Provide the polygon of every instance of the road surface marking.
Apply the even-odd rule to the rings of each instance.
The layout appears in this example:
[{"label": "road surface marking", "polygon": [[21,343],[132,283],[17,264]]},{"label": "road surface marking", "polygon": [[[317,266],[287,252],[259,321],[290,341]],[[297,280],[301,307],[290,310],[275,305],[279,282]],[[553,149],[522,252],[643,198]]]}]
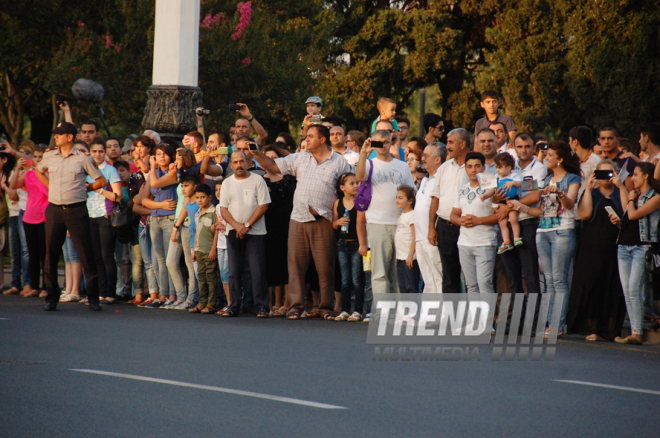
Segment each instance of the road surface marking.
[{"label": "road surface marking", "polygon": [[660,391],[642,389],[613,385],[604,384],[588,382],[569,380],[553,380],[557,382],[570,383],[582,385],[600,387],[604,388],[615,389],[634,392],[644,393],[656,395],[660,395]]},{"label": "road surface marking", "polygon": [[213,391],[245,396],[307,406],[325,409],[347,409],[349,408],[334,405],[315,402],[286,397],[276,396],[247,391],[211,386],[194,384],[163,379],[103,371],[86,369],[69,369],[72,371],[124,378],[180,386]]},{"label": "road surface marking", "polygon": [[9,320],[9,318],[0,318],[0,320]]}]

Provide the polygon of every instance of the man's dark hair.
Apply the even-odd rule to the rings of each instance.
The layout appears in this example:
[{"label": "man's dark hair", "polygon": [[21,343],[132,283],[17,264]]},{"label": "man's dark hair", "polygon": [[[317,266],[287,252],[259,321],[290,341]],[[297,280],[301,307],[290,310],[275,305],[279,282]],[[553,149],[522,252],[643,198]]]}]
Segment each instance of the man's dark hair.
[{"label": "man's dark hair", "polygon": [[425,149],[428,144],[424,138],[415,136],[417,137],[414,137],[410,138],[408,144],[415,142],[419,145],[422,151]]},{"label": "man's dark hair", "polygon": [[325,145],[329,144],[330,134],[329,130],[326,126],[320,125],[313,125],[308,128],[310,129],[316,129],[319,136],[325,138]]},{"label": "man's dark hair", "polygon": [[580,145],[583,149],[590,149],[590,146],[593,139],[593,135],[591,129],[585,126],[576,126],[569,131],[569,137],[572,139],[577,140]]},{"label": "man's dark hair", "polygon": [[119,145],[121,149],[121,143],[120,141],[117,137],[111,136],[106,139],[106,143],[111,140],[116,140]]},{"label": "man's dark hair", "polygon": [[496,91],[492,90],[485,90],[481,95],[481,102],[482,102],[487,98],[491,98],[499,100],[499,95]]},{"label": "man's dark hair", "polygon": [[443,119],[441,116],[434,113],[426,113],[423,119],[424,133],[428,133],[430,128],[435,128],[439,123],[443,121]]},{"label": "man's dark hair", "polygon": [[341,128],[341,121],[338,117],[334,116],[328,116],[323,118],[323,122],[327,122],[330,123],[334,126],[340,126]]},{"label": "man's dark hair", "polygon": [[195,189],[195,193],[203,193],[210,197],[212,197],[213,193],[212,189],[206,184],[198,184]]},{"label": "man's dark hair", "polygon": [[465,163],[472,159],[476,159],[480,161],[483,166],[485,163],[485,156],[482,154],[478,152],[470,152],[466,155],[465,159]]},{"label": "man's dark hair", "polygon": [[74,140],[73,144],[75,145],[73,146],[84,146],[87,150],[88,148],[88,147],[87,143],[82,140]]},{"label": "man's dark hair", "polygon": [[130,166],[128,162],[123,160],[119,160],[114,163],[114,166],[118,171],[120,167],[122,167],[128,171],[130,174]]},{"label": "man's dark hair", "polygon": [[655,145],[660,146],[660,123],[650,123],[645,125],[640,128],[641,134],[649,137],[649,141]]},{"label": "man's dark hair", "polygon": [[512,155],[507,152],[502,152],[498,154],[497,154],[494,159],[494,164],[499,167],[505,166],[509,166],[512,169],[516,168],[515,167],[515,161]]},{"label": "man's dark hair", "polygon": [[[503,128],[503,132],[508,135],[507,129],[505,124],[503,122],[495,120],[489,124],[488,130],[492,126],[501,125]],[[492,132],[492,129],[491,130]]]},{"label": "man's dark hair", "polygon": [[89,125],[94,125],[97,132],[99,132],[99,127],[98,123],[90,119],[86,119],[88,120],[83,121],[81,125],[81,127],[86,124]]},{"label": "man's dark hair", "polygon": [[91,149],[94,145],[102,145],[105,150],[106,148],[106,143],[102,138],[98,137],[95,137],[91,142],[89,146],[90,151]]},{"label": "man's dark hair", "polygon": [[623,138],[619,138],[619,143],[618,145],[620,150],[622,150],[626,152],[633,152],[633,145],[632,143],[629,139],[621,137]]},{"label": "man's dark hair", "polygon": [[[537,142],[537,138],[535,138],[533,134],[526,132],[521,133],[516,135],[516,139],[520,139],[524,141],[530,141],[531,139],[532,145],[533,146],[535,146]],[[538,139],[540,140],[540,135]],[[515,144],[515,139],[514,142]]]},{"label": "man's dark hair", "polygon": [[187,182],[192,184],[193,186],[197,186],[199,183],[198,179],[196,176],[192,175],[187,175],[183,177],[182,177],[180,182],[182,184]]},{"label": "man's dark hair", "polygon": [[609,126],[604,126],[600,128],[598,132],[598,136],[600,136],[601,132],[606,131],[614,132],[616,138],[621,137],[617,128],[611,125],[607,125]]},{"label": "man's dark hair", "polygon": [[250,143],[256,143],[256,140],[248,136],[243,136],[237,139],[237,143],[242,140],[246,141]]},{"label": "man's dark hair", "polygon": [[401,123],[406,123],[409,128],[410,126],[410,122],[408,118],[401,116],[396,116],[395,119],[399,125]]}]

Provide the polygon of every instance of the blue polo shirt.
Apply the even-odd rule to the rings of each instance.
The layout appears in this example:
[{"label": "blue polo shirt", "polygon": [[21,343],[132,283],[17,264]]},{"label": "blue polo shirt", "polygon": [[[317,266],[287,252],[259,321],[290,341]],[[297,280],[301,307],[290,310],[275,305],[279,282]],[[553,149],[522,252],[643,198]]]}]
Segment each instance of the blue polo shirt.
[{"label": "blue polo shirt", "polygon": [[[160,202],[168,200],[178,200],[177,191],[178,183],[175,183],[166,187],[157,189],[151,188],[151,193],[153,197],[155,202]],[[160,217],[174,215],[176,210],[153,209],[151,215],[153,217]],[[159,167],[156,171],[157,177],[160,178],[170,171],[168,170],[163,172]]]}]

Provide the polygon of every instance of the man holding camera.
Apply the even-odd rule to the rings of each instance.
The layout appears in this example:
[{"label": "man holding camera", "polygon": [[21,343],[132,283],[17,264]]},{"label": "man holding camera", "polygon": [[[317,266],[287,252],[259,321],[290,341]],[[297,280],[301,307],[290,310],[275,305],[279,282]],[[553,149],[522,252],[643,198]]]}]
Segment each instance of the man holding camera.
[{"label": "man holding camera", "polygon": [[[79,255],[84,271],[90,310],[101,311],[99,303],[98,274],[93,255],[87,206],[87,192],[97,190],[106,185],[106,180],[90,156],[72,145],[78,130],[73,125],[64,121],[53,132],[57,147],[46,152],[41,162],[37,165],[36,174],[41,181],[49,187],[49,204],[45,211],[46,219],[46,244],[47,252],[44,270],[47,293],[45,311],[55,311],[61,292],[58,282],[58,263],[68,231]],[[87,175],[96,181],[86,184]]]}]

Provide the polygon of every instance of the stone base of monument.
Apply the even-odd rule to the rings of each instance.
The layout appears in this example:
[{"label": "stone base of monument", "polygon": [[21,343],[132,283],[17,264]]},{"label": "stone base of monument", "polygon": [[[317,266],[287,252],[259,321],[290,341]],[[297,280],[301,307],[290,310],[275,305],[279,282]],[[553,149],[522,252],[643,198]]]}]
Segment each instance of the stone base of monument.
[{"label": "stone base of monument", "polygon": [[156,131],[163,137],[169,137],[180,141],[186,133],[197,130],[196,108],[202,107],[203,93],[199,87],[175,85],[152,85],[147,91],[148,99],[142,124],[143,128]]}]

